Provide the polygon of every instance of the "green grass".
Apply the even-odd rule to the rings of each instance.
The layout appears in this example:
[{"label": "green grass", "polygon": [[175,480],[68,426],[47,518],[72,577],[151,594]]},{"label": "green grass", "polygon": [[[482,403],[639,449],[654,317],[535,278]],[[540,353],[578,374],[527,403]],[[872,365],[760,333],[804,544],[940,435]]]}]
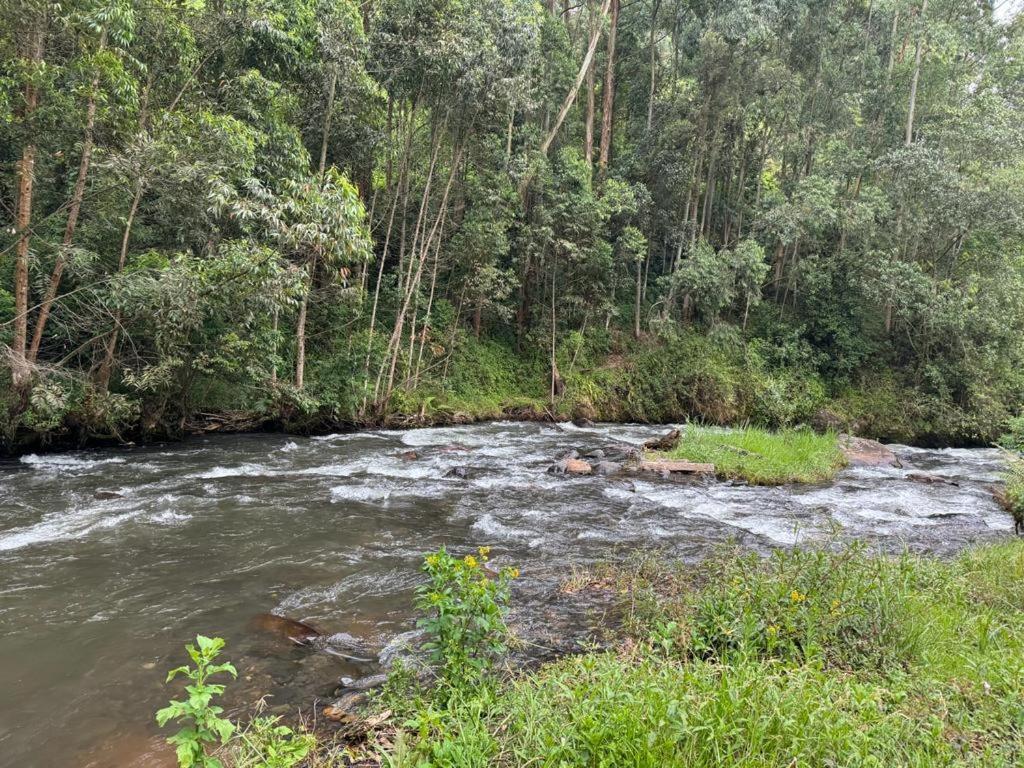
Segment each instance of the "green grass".
[{"label": "green grass", "polygon": [[1024,529],[1024,460],[1017,454],[1008,459],[1008,467],[1004,475],[1005,486],[998,498],[1004,507],[1014,519],[1017,529]]},{"label": "green grass", "polygon": [[690,425],[684,431],[678,446],[674,450],[660,455],[670,458],[714,464],[719,477],[741,480],[758,485],[775,485],[794,482],[811,483],[829,480],[846,464],[834,434],[817,434],[809,430],[788,429],[776,432],[752,428],[725,431],[709,429]]},{"label": "green grass", "polygon": [[640,569],[621,568],[611,587],[626,604],[648,607],[614,649],[565,658],[534,672],[478,686],[438,700],[422,689],[398,715],[406,729],[380,747],[384,765],[397,766],[705,767],[718,766],[1008,766],[1024,764],[1024,541],[973,548],[952,562],[913,556],[886,559],[860,548],[794,551],[764,559],[728,551],[696,567],[647,560]]}]

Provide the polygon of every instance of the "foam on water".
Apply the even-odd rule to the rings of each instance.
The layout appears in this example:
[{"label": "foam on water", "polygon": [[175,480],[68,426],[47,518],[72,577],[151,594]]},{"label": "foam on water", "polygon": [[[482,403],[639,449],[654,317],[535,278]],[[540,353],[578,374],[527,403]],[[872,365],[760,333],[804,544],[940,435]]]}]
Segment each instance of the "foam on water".
[{"label": "foam on water", "polygon": [[20,462],[34,467],[41,470],[87,470],[110,464],[123,464],[127,461],[121,457],[113,457],[89,459],[69,455],[57,454],[40,455],[34,454],[28,454],[20,458]]}]

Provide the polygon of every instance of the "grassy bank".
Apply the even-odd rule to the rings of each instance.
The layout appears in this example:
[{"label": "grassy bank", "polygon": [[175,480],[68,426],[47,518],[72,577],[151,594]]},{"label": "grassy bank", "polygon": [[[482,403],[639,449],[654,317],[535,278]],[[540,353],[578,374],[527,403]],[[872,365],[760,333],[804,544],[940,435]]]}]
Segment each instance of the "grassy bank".
[{"label": "grassy bank", "polygon": [[740,480],[759,485],[769,485],[822,482],[831,479],[845,463],[834,433],[817,434],[808,429],[786,429],[776,432],[750,427],[724,432],[690,425],[685,429],[678,445],[672,450],[659,455],[667,458],[714,464],[718,477]]},{"label": "grassy bank", "polygon": [[175,743],[203,765],[237,768],[339,768],[353,765],[398,768],[668,767],[969,766],[997,768],[1024,762],[1024,541],[1010,540],[969,549],[952,561],[921,556],[879,557],[859,545],[778,552],[767,558],[726,548],[696,566],[646,555],[576,573],[562,587],[568,591],[595,590],[618,602],[599,648],[531,669],[507,669],[501,661],[516,641],[504,624],[515,568],[487,572],[487,547],[461,558],[441,550],[424,560],[425,582],[416,592],[430,674],[416,673],[419,662],[399,663],[365,711],[344,714],[340,731],[292,729],[272,717],[237,723],[224,719],[216,699],[233,668],[220,662],[221,640],[200,637],[188,651],[196,666],[179,668],[203,694],[174,701],[158,716],[162,723],[181,725]]},{"label": "grassy bank", "polygon": [[611,650],[563,659],[536,672],[503,682],[485,681],[438,695],[426,689],[387,704],[402,707],[400,732],[390,735],[381,763],[392,766],[904,766],[1020,766],[1024,753],[1024,543],[1016,541],[973,549],[951,562],[916,557],[878,558],[859,550],[793,552],[765,560],[730,552],[695,569],[643,563],[594,575],[596,583],[619,590],[629,615]]}]

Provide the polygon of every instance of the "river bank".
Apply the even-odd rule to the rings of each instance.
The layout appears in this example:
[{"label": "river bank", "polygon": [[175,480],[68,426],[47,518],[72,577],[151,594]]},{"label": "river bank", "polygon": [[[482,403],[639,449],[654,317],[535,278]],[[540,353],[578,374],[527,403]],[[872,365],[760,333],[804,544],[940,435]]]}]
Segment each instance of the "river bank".
[{"label": "river bank", "polygon": [[845,432],[879,440],[928,447],[967,447],[992,445],[1024,402],[1024,393],[997,381],[993,388],[956,394],[931,391],[917,380],[892,369],[868,370],[857,376],[825,377],[810,365],[778,361],[782,351],[749,342],[715,342],[694,332],[663,339],[653,338],[638,342],[620,339],[613,344],[583,343],[560,349],[554,398],[550,364],[544,357],[519,353],[499,341],[463,338],[444,370],[426,372],[419,381],[398,387],[386,401],[374,405],[374,386],[361,369],[313,359],[306,387],[300,392],[284,380],[253,382],[198,375],[188,379],[188,385],[159,394],[127,388],[99,393],[88,379],[40,380],[22,400],[0,390],[0,455],[179,439],[198,434],[264,432],[314,436],[357,429],[447,426],[501,420],[538,421],[586,420],[595,422],[655,424],[692,422],[717,426],[754,426],[776,430],[804,425],[819,431]]},{"label": "river bank", "polygon": [[610,589],[619,595],[627,617],[607,649],[567,657],[537,670],[479,680],[467,687],[440,680],[435,687],[387,690],[372,711],[387,707],[387,722],[371,721],[366,765],[595,765],[668,766],[919,765],[972,766],[1017,765],[1024,757],[1021,701],[1024,666],[1024,606],[1017,587],[1024,576],[1024,542],[1014,541],[972,548],[949,562],[926,557],[878,557],[857,547],[835,550],[801,549],[765,560],[726,550],[694,567],[642,558],[577,577],[566,589]]}]

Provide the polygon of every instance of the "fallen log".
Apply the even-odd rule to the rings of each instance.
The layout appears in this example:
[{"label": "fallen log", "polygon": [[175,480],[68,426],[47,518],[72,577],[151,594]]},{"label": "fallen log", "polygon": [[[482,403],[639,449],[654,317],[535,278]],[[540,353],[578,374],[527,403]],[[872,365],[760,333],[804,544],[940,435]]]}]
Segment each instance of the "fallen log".
[{"label": "fallen log", "polygon": [[673,474],[708,475],[715,475],[715,464],[694,462],[683,460],[665,460],[644,460],[639,463],[638,468],[643,471]]}]

